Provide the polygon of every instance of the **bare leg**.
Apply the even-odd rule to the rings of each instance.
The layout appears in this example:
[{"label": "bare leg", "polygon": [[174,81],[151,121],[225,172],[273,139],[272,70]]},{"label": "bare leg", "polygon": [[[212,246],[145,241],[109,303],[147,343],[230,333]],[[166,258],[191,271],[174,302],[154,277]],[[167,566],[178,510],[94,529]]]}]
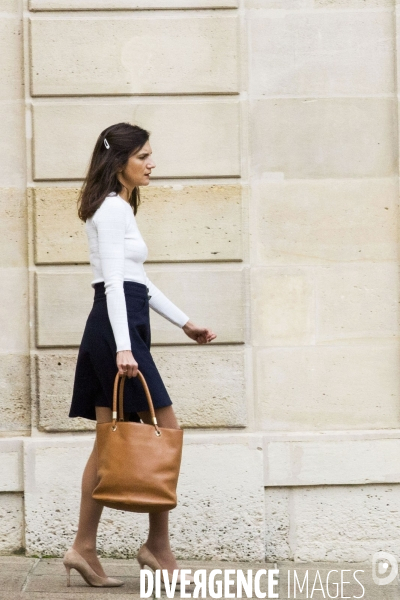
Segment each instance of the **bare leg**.
[{"label": "bare leg", "polygon": [[[146,545],[149,549],[159,561],[161,565],[169,571],[179,568],[174,555],[171,549],[169,541],[169,531],[168,527],[169,515],[169,511],[158,513],[149,513],[149,533]],[[168,406],[160,409],[156,409],[156,415],[159,426],[174,429],[180,429],[174,412],[172,406]],[[150,413],[146,412],[140,412],[139,415],[143,422],[151,424]]]},{"label": "bare leg", "polygon": [[[89,458],[84,471],[82,479],[82,487],[80,511],[78,530],[72,547],[85,559],[99,576],[105,577],[106,575],[97,556],[96,547],[96,543],[97,531],[103,508],[101,505],[92,498],[92,492],[97,483],[96,442]],[[112,419],[112,414],[110,409],[106,407],[96,407],[96,414],[97,422],[110,422]]]}]

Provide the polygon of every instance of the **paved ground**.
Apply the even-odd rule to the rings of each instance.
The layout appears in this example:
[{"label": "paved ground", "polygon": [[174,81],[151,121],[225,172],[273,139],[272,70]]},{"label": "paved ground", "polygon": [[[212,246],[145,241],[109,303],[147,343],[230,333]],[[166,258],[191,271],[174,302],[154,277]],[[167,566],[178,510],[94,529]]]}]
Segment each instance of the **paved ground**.
[{"label": "paved ground", "polygon": [[[104,600],[135,600],[140,598],[139,579],[139,568],[135,560],[118,560],[106,559],[102,561],[109,576],[114,576],[124,580],[124,586],[116,589],[97,588],[89,587],[75,571],[71,571],[71,587],[67,589],[65,571],[60,559],[41,559],[18,556],[2,556],[0,560],[0,600],[92,600],[100,598]],[[388,585],[382,586],[373,583],[371,565],[367,563],[294,563],[289,562],[269,563],[245,563],[181,561],[182,568],[205,569],[209,572],[213,569],[241,569],[247,576],[247,569],[253,569],[253,576],[260,569],[279,569],[279,580],[278,589],[279,599],[285,600],[291,598],[320,600],[324,598],[362,598],[368,600],[400,600],[400,586],[398,578]],[[304,586],[302,593],[293,594],[293,583],[288,594],[288,571],[292,583],[295,571],[300,584],[304,581],[305,575],[308,569],[308,595]],[[265,583],[267,577],[263,576],[261,580],[261,591],[267,591]],[[341,575],[344,582],[343,591],[334,582],[340,582]],[[330,574],[327,586],[327,575],[329,570],[338,570]],[[181,598],[178,591],[174,598]],[[356,581],[355,577],[361,582],[362,586]],[[231,591],[236,590],[234,585]],[[162,597],[166,598],[165,592]]]}]

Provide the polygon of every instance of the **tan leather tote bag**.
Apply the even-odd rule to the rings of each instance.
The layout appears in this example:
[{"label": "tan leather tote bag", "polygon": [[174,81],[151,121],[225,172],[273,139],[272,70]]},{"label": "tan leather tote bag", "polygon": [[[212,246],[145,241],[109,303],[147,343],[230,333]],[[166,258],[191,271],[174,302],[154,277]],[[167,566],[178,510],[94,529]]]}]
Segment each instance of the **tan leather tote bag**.
[{"label": "tan leather tote bag", "polygon": [[[146,394],[153,425],[124,421],[123,394],[126,376],[120,377],[117,372],[114,384],[112,422],[96,424],[96,438],[98,469],[98,483],[91,496],[103,505],[112,508],[134,512],[160,512],[175,508],[177,504],[177,496],[176,491],[181,461],[183,438],[183,430],[158,427],[151,396],[145,379],[139,370],[137,375],[140,379]],[[119,388],[119,409],[117,410],[118,386]]]}]

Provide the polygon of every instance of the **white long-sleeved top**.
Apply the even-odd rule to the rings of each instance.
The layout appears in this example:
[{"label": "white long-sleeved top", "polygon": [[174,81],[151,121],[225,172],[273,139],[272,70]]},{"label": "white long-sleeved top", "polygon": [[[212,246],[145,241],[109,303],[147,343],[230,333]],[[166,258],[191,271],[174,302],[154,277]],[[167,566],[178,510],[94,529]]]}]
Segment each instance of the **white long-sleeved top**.
[{"label": "white long-sleeved top", "polygon": [[89,244],[90,260],[94,276],[92,286],[99,282],[104,282],[108,314],[116,343],[117,351],[126,350],[131,350],[126,304],[123,284],[124,280],[140,282],[148,287],[150,297],[149,304],[151,308],[174,324],[182,327],[190,318],[161,292],[148,278],[143,265],[148,255],[148,249],[141,235],[131,205],[117,194],[110,194],[92,216],[86,220],[86,230]]}]

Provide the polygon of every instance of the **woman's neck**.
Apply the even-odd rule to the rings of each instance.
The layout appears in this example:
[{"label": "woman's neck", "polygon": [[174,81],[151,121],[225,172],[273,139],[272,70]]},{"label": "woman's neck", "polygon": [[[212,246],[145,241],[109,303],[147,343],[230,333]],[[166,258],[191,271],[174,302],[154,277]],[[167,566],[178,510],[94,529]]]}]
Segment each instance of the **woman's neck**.
[{"label": "woman's neck", "polygon": [[122,188],[118,195],[124,200],[127,202],[129,202],[128,190],[126,188]]}]

